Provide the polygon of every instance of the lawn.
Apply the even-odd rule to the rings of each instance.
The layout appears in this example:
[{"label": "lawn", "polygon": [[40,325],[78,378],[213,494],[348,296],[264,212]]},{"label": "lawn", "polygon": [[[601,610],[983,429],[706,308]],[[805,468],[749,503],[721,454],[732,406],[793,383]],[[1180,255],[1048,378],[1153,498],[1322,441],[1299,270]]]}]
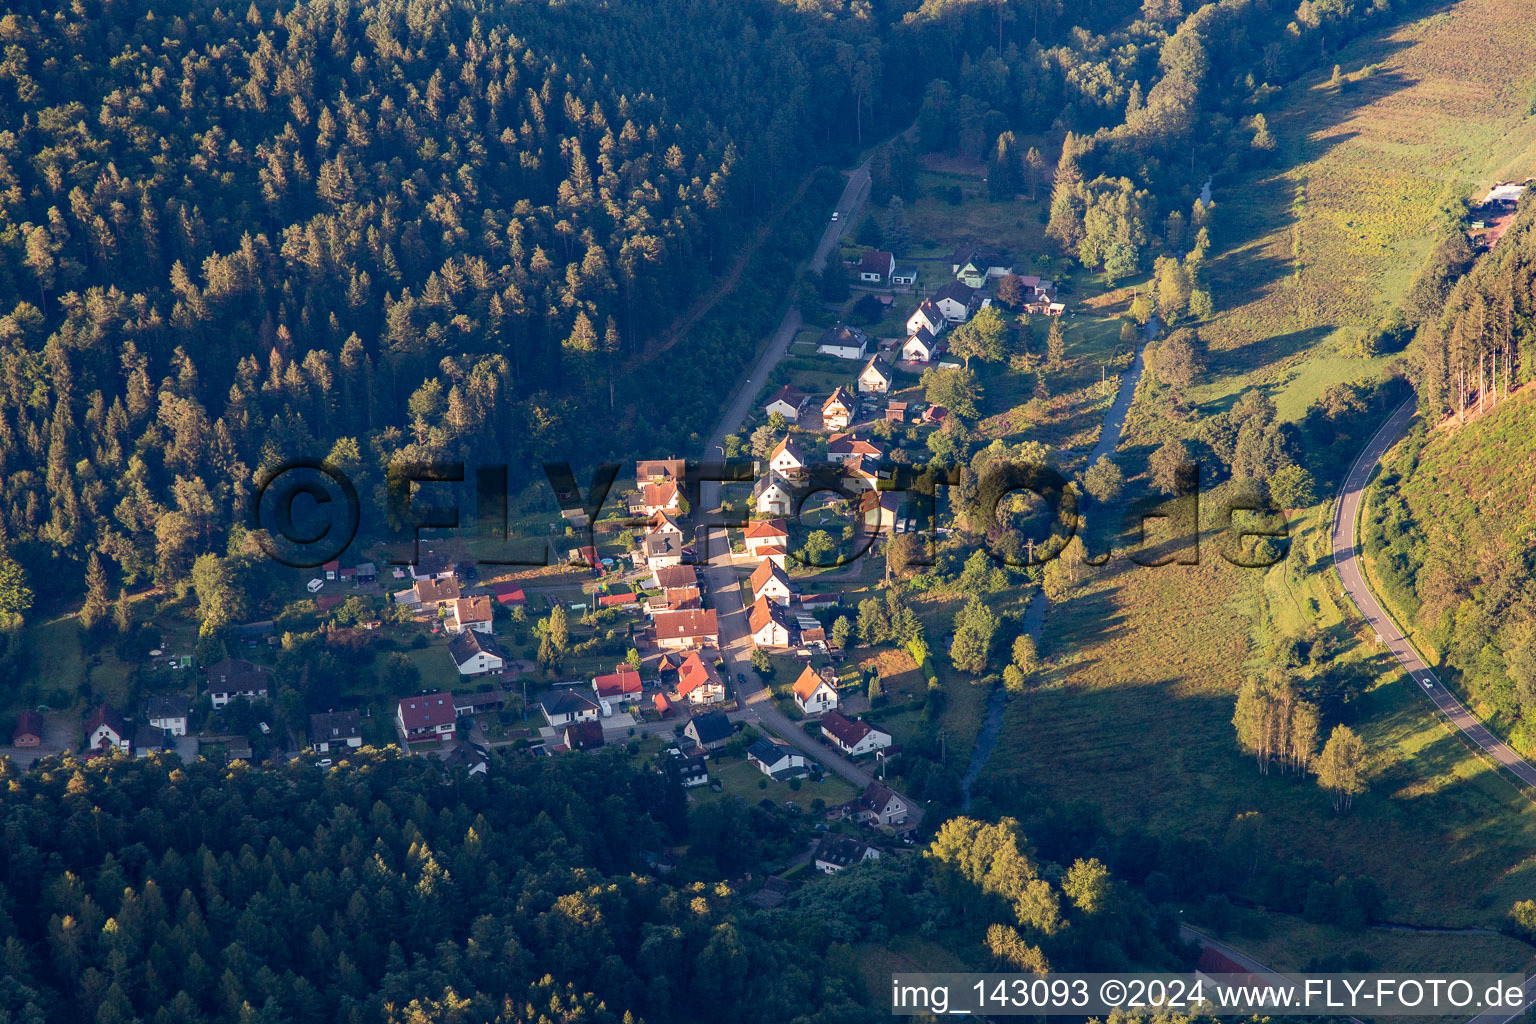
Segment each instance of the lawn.
[{"label": "lawn", "polygon": [[[841,805],[858,795],[851,785],[827,772],[820,784],[805,778],[798,790],[793,789],[789,781],[777,782],[764,775],[744,757],[739,759],[711,757],[708,764],[711,780],[720,782],[723,788],[719,794],[707,785],[690,790],[691,796],[702,802],[717,800],[727,794],[734,795],[749,803],[756,803],[765,798],[781,805],[792,802],[809,813],[813,801],[819,798],[829,807]],[[766,788],[758,787],[761,781],[766,781]]]}]

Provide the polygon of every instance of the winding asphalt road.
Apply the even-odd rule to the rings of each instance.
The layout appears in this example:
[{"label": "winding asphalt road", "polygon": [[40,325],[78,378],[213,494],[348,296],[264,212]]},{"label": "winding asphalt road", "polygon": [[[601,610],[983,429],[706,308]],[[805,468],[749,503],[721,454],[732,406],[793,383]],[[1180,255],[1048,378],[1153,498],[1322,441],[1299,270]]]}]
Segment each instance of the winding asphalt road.
[{"label": "winding asphalt road", "polygon": [[1390,615],[1381,607],[1365,580],[1357,549],[1357,520],[1366,485],[1383,455],[1407,428],[1417,411],[1414,399],[1401,405],[1371,439],[1348,473],[1336,508],[1332,529],[1333,559],[1347,594],[1388,649],[1439,710],[1496,764],[1505,769],[1529,787],[1536,787],[1536,769],[1491,733],[1445,686],[1432,669],[1426,665]]}]

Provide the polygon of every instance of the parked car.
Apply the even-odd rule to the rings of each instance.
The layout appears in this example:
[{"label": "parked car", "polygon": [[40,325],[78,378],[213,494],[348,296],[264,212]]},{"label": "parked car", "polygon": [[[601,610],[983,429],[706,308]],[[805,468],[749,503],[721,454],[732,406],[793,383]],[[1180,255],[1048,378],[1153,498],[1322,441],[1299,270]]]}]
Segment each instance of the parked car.
[{"label": "parked car", "polygon": [[323,758],[316,761],[314,765],[318,768],[327,769],[332,767],[334,762],[329,758]]},{"label": "parked car", "polygon": [[324,584],[322,579],[318,578],[312,578],[306,586],[309,593],[316,593],[322,589]]}]

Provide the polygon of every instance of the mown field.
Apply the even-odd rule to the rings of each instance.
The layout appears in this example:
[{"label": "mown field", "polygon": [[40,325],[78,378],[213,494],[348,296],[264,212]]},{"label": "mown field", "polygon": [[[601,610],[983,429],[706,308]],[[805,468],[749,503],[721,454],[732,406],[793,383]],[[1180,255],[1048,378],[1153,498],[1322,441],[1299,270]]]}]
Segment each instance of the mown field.
[{"label": "mown field", "polygon": [[[1163,834],[1203,835],[1218,843],[1237,814],[1259,811],[1279,856],[1319,859],[1333,871],[1372,874],[1390,892],[1387,913],[1394,921],[1455,926],[1495,924],[1536,886],[1536,809],[1431,716],[1422,696],[1358,635],[1358,623],[1331,575],[1322,524],[1336,481],[1319,480],[1320,506],[1305,513],[1289,562],[1266,571],[1228,567],[1207,542],[1200,565],[1141,568],[1119,558],[1047,615],[1044,651],[1052,661],[1037,690],[1009,706],[1004,735],[982,778],[985,786],[1096,802],[1112,828],[1140,825]],[[1525,5],[1508,0],[1464,0],[1443,12],[1342,50],[1343,88],[1330,86],[1331,65],[1291,88],[1270,117],[1283,149],[1275,167],[1214,186],[1219,230],[1210,274],[1218,314],[1200,329],[1211,349],[1207,377],[1190,392],[1201,416],[1217,412],[1248,387],[1265,387],[1285,418],[1296,418],[1330,384],[1376,376],[1392,357],[1365,360],[1351,355],[1354,339],[1397,304],[1432,243],[1438,209],[1448,200],[1481,192],[1492,180],[1536,173],[1536,120],[1527,115],[1536,78],[1536,31]],[[1267,667],[1276,635],[1325,636],[1332,668],[1359,666],[1364,683],[1344,715],[1367,741],[1371,790],[1342,816],[1312,781],[1274,774],[1263,778],[1237,748],[1231,723],[1235,691],[1247,673]],[[1144,383],[1121,447],[1134,461],[1165,437],[1188,434]],[[1487,936],[1437,935],[1443,963],[1473,957]]]}]

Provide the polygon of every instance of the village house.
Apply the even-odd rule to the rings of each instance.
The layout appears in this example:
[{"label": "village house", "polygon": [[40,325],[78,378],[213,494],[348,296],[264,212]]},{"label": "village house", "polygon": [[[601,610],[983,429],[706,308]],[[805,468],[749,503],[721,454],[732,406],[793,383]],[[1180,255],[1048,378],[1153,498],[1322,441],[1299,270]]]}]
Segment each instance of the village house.
[{"label": "village house", "polygon": [[890,390],[895,378],[890,367],[880,355],[877,354],[871,357],[859,374],[857,381],[857,390],[862,394],[885,394]]},{"label": "village house", "polygon": [[947,326],[948,322],[933,300],[925,298],[908,318],[906,322],[906,330],[909,335],[916,333],[920,328],[924,328],[935,337],[943,333]]},{"label": "village house", "polygon": [[678,756],[676,762],[679,770],[680,780],[684,788],[693,788],[710,783],[706,759],[701,756],[688,757]]},{"label": "village house", "polygon": [[470,630],[489,634],[493,632],[493,608],[490,595],[474,595],[456,599],[451,603],[449,616],[445,621],[445,628],[450,632],[455,634]]},{"label": "village house", "polygon": [[698,609],[702,607],[702,594],[698,585],[664,589],[661,594],[648,597],[646,603],[646,612],[652,616],[659,612]]},{"label": "village house", "polygon": [[877,489],[879,476],[878,463],[866,457],[856,457],[843,462],[842,476],[846,491],[851,494],[859,494]]},{"label": "village house", "polygon": [[766,598],[783,606],[789,606],[793,592],[786,572],[771,559],[765,558],[751,575],[749,583],[755,602]]},{"label": "village house", "polygon": [[680,564],[682,559],[682,537],[668,533],[654,533],[647,536],[642,540],[640,554],[646,567],[653,571]]},{"label": "village house", "polygon": [[814,855],[814,865],[817,871],[829,875],[838,873],[847,868],[869,860],[879,859],[880,854],[878,850],[850,836],[837,836],[829,835],[822,838]]},{"label": "village house", "polygon": [[770,557],[774,554],[783,555],[787,550],[789,536],[786,523],[783,519],[768,519],[755,521],[749,524],[744,531],[744,545],[747,554],[755,558]]},{"label": "village house", "polygon": [[23,710],[18,714],[15,728],[12,735],[11,745],[18,747],[35,747],[41,744],[44,732],[44,721],[41,715],[32,710]]},{"label": "village house", "polygon": [[483,633],[477,630],[465,630],[448,642],[448,650],[458,672],[462,677],[472,677],[501,674],[505,669],[507,659],[506,653],[489,633]]},{"label": "village house", "polygon": [[579,721],[566,725],[562,734],[563,745],[570,751],[580,751],[598,749],[605,745],[603,730],[600,721]]},{"label": "village house", "polygon": [[793,492],[790,482],[783,476],[770,470],[755,482],[752,494],[753,508],[757,514],[778,517],[788,516],[793,510]]},{"label": "village house", "polygon": [[770,452],[767,460],[769,471],[791,479],[803,476],[808,464],[808,457],[803,447],[798,440],[791,436],[787,436],[778,442]]},{"label": "village house", "polygon": [[659,512],[674,513],[679,512],[681,505],[681,494],[678,484],[672,480],[645,484],[642,489],[641,514],[651,516]]},{"label": "village house", "polygon": [[131,744],[135,757],[146,758],[154,754],[172,751],[175,749],[174,739],[169,733],[158,727],[146,724],[135,729]]},{"label": "village house", "polygon": [[778,781],[805,775],[807,770],[806,759],[803,753],[786,743],[764,736],[755,741],[747,750],[747,759],[763,774]]},{"label": "village house", "polygon": [[900,357],[902,361],[913,364],[923,365],[934,361],[947,350],[947,340],[938,339],[925,327],[920,327],[905,340],[900,351]]},{"label": "village house", "polygon": [[816,350],[817,354],[852,360],[859,360],[868,356],[871,339],[868,334],[859,328],[844,325],[840,322],[826,330],[820,338]]},{"label": "village house", "polygon": [[232,699],[244,698],[250,701],[267,699],[269,695],[268,670],[243,659],[227,658],[208,668],[206,673],[208,693],[212,707],[216,710],[222,708]]},{"label": "village house", "polygon": [[618,664],[613,673],[600,675],[592,679],[592,686],[599,700],[608,700],[612,702],[637,702],[642,698],[643,684],[639,670],[628,664]]},{"label": "village house", "polygon": [[599,717],[599,707],[596,702],[570,688],[561,687],[544,696],[538,705],[549,727],[560,729],[573,722],[594,721]]},{"label": "village house", "polygon": [[683,736],[696,746],[705,750],[712,751],[723,748],[734,736],[733,726],[723,711],[715,710],[705,714],[693,716],[684,728]]},{"label": "village house", "polygon": [[787,647],[790,642],[788,619],[783,606],[765,597],[756,601],[750,613],[749,624],[753,643],[759,647]]},{"label": "village house", "polygon": [[671,515],[664,511],[658,511],[651,516],[646,525],[645,531],[647,536],[661,534],[670,535],[680,539],[684,534],[682,528]]},{"label": "village house", "polygon": [[312,749],[320,754],[359,748],[362,744],[361,716],[358,710],[343,710],[310,715],[309,735]]},{"label": "village house", "polygon": [[460,717],[472,717],[478,715],[498,712],[505,707],[505,699],[501,691],[492,689],[467,693],[457,693],[452,696],[455,714]]},{"label": "village house", "polygon": [[838,693],[831,683],[821,671],[808,664],[802,671],[792,688],[795,703],[802,713],[809,715],[821,714],[835,710],[838,704]]},{"label": "village house", "polygon": [[416,561],[408,566],[410,576],[413,581],[450,578],[455,575],[456,569],[451,559],[446,555],[430,551],[420,553]]},{"label": "village house", "polygon": [[853,803],[853,817],[858,821],[879,826],[900,826],[907,822],[909,807],[903,798],[879,782],[871,782]]},{"label": "village house", "polygon": [[858,276],[860,283],[883,284],[895,270],[895,259],[892,253],[878,250],[866,250],[863,254],[859,265]]},{"label": "village house", "polygon": [[170,736],[186,736],[188,731],[189,705],[187,697],[180,693],[154,695],[147,700],[144,709],[144,719],[149,725],[163,730]]},{"label": "village house", "polygon": [[830,431],[846,430],[858,415],[860,402],[843,387],[840,384],[822,405],[823,429]]},{"label": "village house", "polygon": [[839,712],[831,710],[821,722],[821,731],[830,742],[850,757],[862,756],[890,746],[892,742],[892,735],[861,720],[850,719]]},{"label": "village house", "polygon": [[725,686],[713,664],[714,656],[706,657],[698,651],[689,651],[677,669],[678,677],[676,692],[678,697],[696,706],[706,706],[723,702],[725,698]]},{"label": "village house", "polygon": [[120,713],[109,704],[102,704],[87,718],[84,728],[84,747],[86,751],[100,753],[117,750],[127,753],[131,751],[132,737]]},{"label": "village house", "polygon": [[827,457],[829,461],[843,463],[862,458],[878,461],[885,457],[885,450],[875,443],[859,438],[855,433],[835,433],[829,438],[827,446]]},{"label": "village house", "polygon": [[960,323],[969,319],[979,300],[977,290],[958,280],[942,286],[932,297],[934,304],[949,323]]},{"label": "village house", "polygon": [[655,621],[657,645],[663,649],[684,649],[692,647],[719,646],[719,629],[715,609],[671,611],[656,614]]},{"label": "village house", "polygon": [[770,416],[777,412],[792,424],[798,422],[801,410],[807,404],[808,396],[795,387],[786,384],[776,391],[764,406],[764,416]]},{"label": "village house", "polygon": [[404,603],[419,605],[423,610],[435,611],[441,605],[457,600],[461,595],[460,585],[454,577],[449,577],[421,579],[416,582],[411,592],[416,600]]},{"label": "village house", "polygon": [[488,775],[489,763],[489,750],[483,746],[461,739],[453,745],[453,749],[442,756],[442,767],[446,773],[460,772],[469,777]]},{"label": "village house", "polygon": [[671,458],[667,459],[641,460],[637,462],[636,478],[639,485],[663,481],[679,482],[683,480],[686,469],[686,459]]},{"label": "village house", "polygon": [[401,699],[398,705],[396,720],[402,735],[407,742],[419,741],[450,742],[455,739],[457,719],[451,695],[443,691]]},{"label": "village house", "polygon": [[1012,273],[1012,266],[1006,263],[998,254],[986,251],[973,251],[962,255],[958,254],[951,257],[952,272],[957,280],[974,289],[978,289],[984,286],[988,279],[1000,278]]},{"label": "village house", "polygon": [[697,567],[690,565],[665,566],[655,570],[651,582],[651,587],[666,590],[687,587],[697,587],[699,583]]},{"label": "village house", "polygon": [[900,519],[901,501],[901,492],[869,490],[860,496],[860,516],[866,532],[872,534],[895,534]]}]

